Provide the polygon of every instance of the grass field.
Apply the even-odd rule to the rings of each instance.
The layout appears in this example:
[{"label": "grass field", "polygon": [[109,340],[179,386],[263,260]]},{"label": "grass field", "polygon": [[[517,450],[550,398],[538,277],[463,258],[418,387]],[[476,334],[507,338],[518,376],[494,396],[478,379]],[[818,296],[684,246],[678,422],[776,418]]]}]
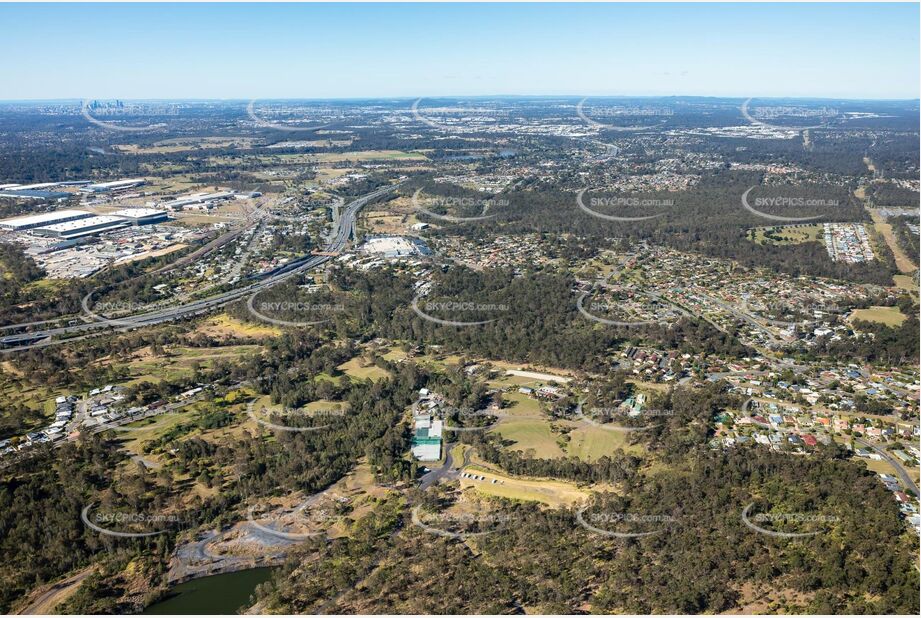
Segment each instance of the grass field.
[{"label": "grass field", "polygon": [[249,137],[192,137],[190,138],[176,138],[159,141],[149,145],[131,144],[119,144],[112,147],[120,152],[130,154],[163,154],[190,151],[205,148],[226,148],[233,147],[241,149],[247,149],[251,148],[255,140]]},{"label": "grass field", "polygon": [[215,361],[221,359],[233,359],[249,354],[255,353],[263,349],[258,345],[237,345],[208,348],[171,347],[167,349],[167,357],[152,357],[149,348],[137,354],[128,366],[134,380],[146,380],[156,382],[166,379],[176,378],[192,374],[196,364],[202,367],[208,367]]},{"label": "grass field", "polygon": [[910,293],[917,303],[919,296],[919,287],[911,276],[902,274],[903,275],[894,275],[893,280],[896,286]]},{"label": "grass field", "polygon": [[538,458],[556,458],[565,456],[566,454],[557,442],[559,435],[551,432],[550,423],[543,419],[522,419],[504,418],[492,432],[501,435],[503,439],[515,441],[507,449],[527,452],[533,449],[534,456]]},{"label": "grass field", "polygon": [[866,458],[862,458],[866,465],[867,469],[875,473],[883,473],[896,476],[897,472],[892,465],[884,461],[878,461]]},{"label": "grass field", "polygon": [[640,455],[645,452],[641,445],[629,445],[628,440],[629,432],[612,430],[585,424],[583,424],[569,433],[570,441],[566,449],[567,455],[576,456],[585,461],[594,461],[605,455],[612,456],[619,448],[628,453]]},{"label": "grass field", "polygon": [[542,415],[540,404],[537,400],[516,391],[512,391],[507,393],[503,393],[502,397],[505,402],[505,406],[502,411],[505,414],[516,416],[538,416]]},{"label": "grass field", "polygon": [[[563,481],[547,479],[527,479],[501,474],[476,465],[465,467],[464,471],[485,477],[486,481],[481,481],[464,478],[460,478],[461,488],[472,488],[481,494],[516,500],[540,502],[552,507],[558,507],[572,505],[586,501],[590,496],[590,492],[580,488],[574,484]],[[494,478],[498,483],[491,483]]]},{"label": "grass field", "polygon": [[250,337],[267,338],[280,336],[283,331],[279,328],[271,326],[244,322],[231,317],[224,312],[205,321],[195,331],[218,337]]},{"label": "grass field", "polygon": [[360,380],[370,379],[372,381],[376,381],[384,378],[389,377],[389,373],[385,370],[372,364],[366,367],[360,357],[356,357],[338,366],[337,368],[353,378]]},{"label": "grass field", "polygon": [[877,231],[882,235],[893,254],[898,268],[902,274],[908,274],[919,268],[911,260],[900,246],[894,234],[892,225],[886,222],[885,218],[875,209],[868,209]]},{"label": "grass field", "polygon": [[[823,225],[797,224],[795,225],[773,226],[758,227],[748,231],[750,235],[754,231],[754,242],[758,244],[783,245],[801,244],[808,242],[821,242],[823,238]],[[777,238],[769,238],[768,234]]]},{"label": "grass field", "polygon": [[401,160],[428,160],[423,154],[416,152],[408,152],[393,150],[381,150],[377,151],[363,151],[340,153],[325,153],[314,156],[318,161],[326,163],[335,163],[347,161],[365,161],[384,160],[388,161]]},{"label": "grass field", "polygon": [[861,320],[880,323],[893,327],[901,325],[907,318],[897,307],[886,307],[875,306],[865,309],[858,309],[853,311],[850,317],[850,321]]}]

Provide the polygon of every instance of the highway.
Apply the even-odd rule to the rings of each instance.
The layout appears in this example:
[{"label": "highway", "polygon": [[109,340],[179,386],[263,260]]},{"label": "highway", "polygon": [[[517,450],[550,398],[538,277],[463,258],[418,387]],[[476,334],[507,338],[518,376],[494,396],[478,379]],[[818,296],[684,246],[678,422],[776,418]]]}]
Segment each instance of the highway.
[{"label": "highway", "polygon": [[[100,317],[96,321],[21,334],[16,336],[27,338],[31,343],[0,350],[4,354],[46,346],[66,340],[53,338],[65,335],[82,334],[99,329],[112,328],[124,331],[206,313],[216,308],[271,287],[293,276],[321,265],[332,259],[333,255],[307,255],[296,259],[289,263],[260,275],[254,283],[218,295],[176,306],[110,320]],[[323,251],[334,254],[342,250],[353,234],[358,212],[370,202],[394,190],[399,184],[378,189],[349,203],[342,212],[332,238]],[[84,308],[87,308],[89,295],[83,299]]]}]

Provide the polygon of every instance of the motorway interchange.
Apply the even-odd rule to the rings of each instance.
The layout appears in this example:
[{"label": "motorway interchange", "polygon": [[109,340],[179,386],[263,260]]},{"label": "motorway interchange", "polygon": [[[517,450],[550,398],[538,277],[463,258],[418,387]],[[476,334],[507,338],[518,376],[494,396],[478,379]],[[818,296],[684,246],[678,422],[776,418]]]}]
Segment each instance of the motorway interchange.
[{"label": "motorway interchange", "polygon": [[124,331],[202,314],[249,295],[254,295],[286,280],[293,276],[315,268],[329,261],[336,254],[343,250],[353,235],[356,218],[362,208],[373,201],[395,190],[400,185],[396,184],[378,189],[347,204],[339,218],[334,221],[330,241],[320,254],[305,255],[275,269],[258,275],[255,282],[230,291],[180,305],[113,319],[102,316],[92,311],[91,304],[92,291],[82,299],[83,319],[88,321],[81,323],[36,330],[26,330],[49,322],[36,322],[5,326],[4,330],[26,329],[25,331],[0,338],[0,352],[5,354],[52,345],[75,339],[69,335],[75,335],[79,338],[90,336],[97,331],[113,328]]}]

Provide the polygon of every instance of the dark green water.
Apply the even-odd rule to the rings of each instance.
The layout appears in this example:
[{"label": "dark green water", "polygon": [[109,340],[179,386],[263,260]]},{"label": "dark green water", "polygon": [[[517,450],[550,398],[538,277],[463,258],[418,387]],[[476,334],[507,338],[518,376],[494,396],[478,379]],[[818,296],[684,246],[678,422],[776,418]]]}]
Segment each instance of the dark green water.
[{"label": "dark green water", "polygon": [[243,605],[247,604],[257,585],[270,579],[273,570],[270,566],[199,578],[177,585],[170,589],[168,596],[145,609],[142,614],[235,614]]}]

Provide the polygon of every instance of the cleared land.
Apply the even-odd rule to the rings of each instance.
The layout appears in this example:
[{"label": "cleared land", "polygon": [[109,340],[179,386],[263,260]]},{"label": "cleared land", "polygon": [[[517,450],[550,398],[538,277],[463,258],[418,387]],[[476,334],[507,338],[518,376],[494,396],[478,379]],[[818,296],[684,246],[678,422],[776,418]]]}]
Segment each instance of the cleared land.
[{"label": "cleared land", "polygon": [[823,225],[799,225],[768,226],[749,229],[749,238],[758,244],[783,245],[801,244],[808,242],[823,242]]},{"label": "cleared land", "polygon": [[250,337],[274,337],[282,335],[282,330],[278,327],[243,322],[231,317],[224,312],[203,322],[195,331],[211,336],[224,338],[237,337],[241,338]]},{"label": "cleared land", "polygon": [[375,381],[389,377],[390,374],[385,370],[373,364],[366,364],[360,357],[356,357],[336,367],[352,378],[360,380],[370,379],[371,381]]},{"label": "cleared land", "polygon": [[612,456],[619,448],[628,453],[641,454],[645,451],[640,445],[630,445],[628,441],[629,432],[603,428],[590,425],[583,425],[569,433],[570,440],[565,450],[569,455],[578,457],[585,461],[593,461],[605,456]]},{"label": "cleared land", "polygon": [[893,254],[898,268],[904,274],[909,274],[918,268],[905,253],[899,244],[894,234],[892,225],[886,222],[885,218],[875,209],[868,209],[876,229],[882,236]]},{"label": "cleared land", "polygon": [[[483,481],[464,478],[460,478],[461,488],[471,488],[482,494],[517,500],[540,502],[552,507],[557,507],[573,505],[586,501],[590,496],[590,491],[580,488],[572,483],[549,479],[527,479],[501,474],[477,465],[465,467],[463,471],[485,477]],[[491,482],[496,479],[496,483]]]},{"label": "cleared land", "polygon": [[364,161],[383,160],[391,161],[396,160],[417,160],[422,161],[427,159],[424,155],[418,152],[408,152],[392,150],[381,150],[377,151],[362,151],[343,153],[327,153],[316,155],[316,159],[322,162]]},{"label": "cleared land", "polygon": [[866,309],[858,309],[853,311],[850,317],[850,321],[861,320],[880,323],[885,325],[894,327],[902,324],[907,318],[898,307],[890,307],[874,306]]},{"label": "cleared land", "polygon": [[552,432],[550,423],[542,419],[518,419],[506,418],[501,420],[498,426],[492,432],[501,435],[503,439],[515,442],[506,448],[527,453],[532,451],[535,458],[558,458],[567,455],[557,441],[561,435]]}]

